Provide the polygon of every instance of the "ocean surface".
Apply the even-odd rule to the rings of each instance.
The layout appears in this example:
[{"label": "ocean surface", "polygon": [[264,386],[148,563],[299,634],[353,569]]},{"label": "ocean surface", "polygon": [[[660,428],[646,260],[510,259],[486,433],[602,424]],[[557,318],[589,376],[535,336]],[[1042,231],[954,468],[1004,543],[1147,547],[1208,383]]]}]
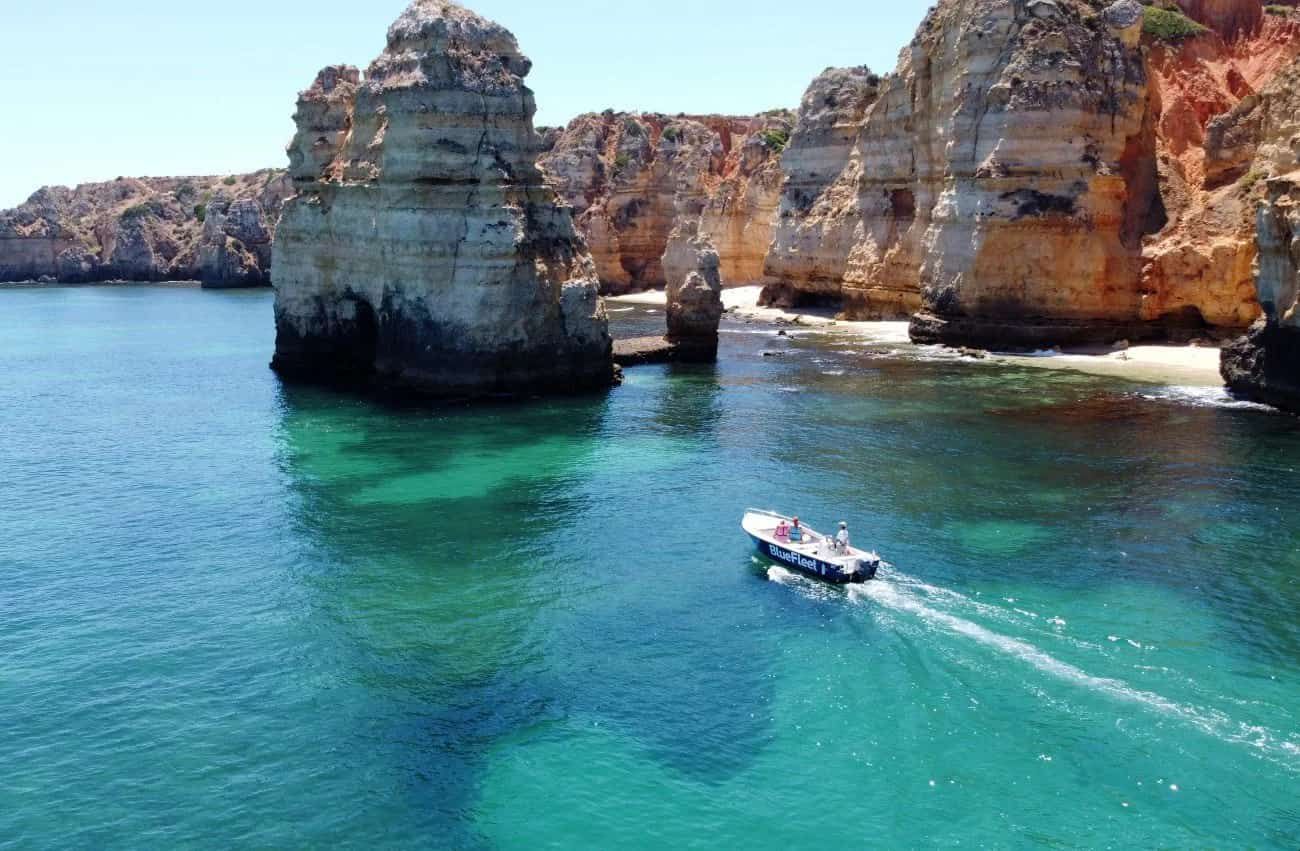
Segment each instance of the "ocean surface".
[{"label": "ocean surface", "polygon": [[[1142,847],[1297,848],[1300,833],[1300,421],[1197,391],[951,357],[906,346],[729,323],[717,367],[640,367],[609,395],[514,406],[417,410],[283,386],[267,368],[273,343],[271,295],[154,287],[0,290],[0,848],[565,848]],[[756,562],[737,524],[746,506],[785,508],[824,528],[841,519],[894,564],[882,582],[844,592]],[[636,306],[613,315],[623,333],[659,326],[660,315]]]}]

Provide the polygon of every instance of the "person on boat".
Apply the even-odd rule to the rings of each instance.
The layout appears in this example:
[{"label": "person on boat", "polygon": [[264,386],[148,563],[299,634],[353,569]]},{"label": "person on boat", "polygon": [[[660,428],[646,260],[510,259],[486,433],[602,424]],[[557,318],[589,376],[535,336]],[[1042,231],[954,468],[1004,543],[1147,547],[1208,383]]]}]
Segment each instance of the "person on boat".
[{"label": "person on boat", "polygon": [[838,532],[835,539],[836,547],[841,553],[848,553],[851,549],[851,540],[847,522],[842,521]]},{"label": "person on boat", "polygon": [[787,540],[790,536],[790,526],[783,518],[775,529],[775,537],[782,540]]},{"label": "person on boat", "polygon": [[805,538],[805,532],[798,517],[793,519],[793,524],[789,531],[788,536],[790,541],[796,543],[802,543]]}]

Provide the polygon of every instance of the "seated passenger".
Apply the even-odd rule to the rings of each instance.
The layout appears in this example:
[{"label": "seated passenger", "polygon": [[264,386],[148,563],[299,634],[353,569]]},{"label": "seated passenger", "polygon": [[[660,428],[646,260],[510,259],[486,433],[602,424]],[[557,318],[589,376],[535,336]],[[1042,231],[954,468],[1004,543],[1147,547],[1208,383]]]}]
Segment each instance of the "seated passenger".
[{"label": "seated passenger", "polygon": [[802,543],[805,538],[805,534],[801,524],[800,519],[796,517],[793,521],[793,525],[788,534],[791,542],[798,543]]},{"label": "seated passenger", "polygon": [[779,539],[785,540],[789,538],[790,534],[790,527],[785,520],[781,520],[775,531],[775,537]]}]

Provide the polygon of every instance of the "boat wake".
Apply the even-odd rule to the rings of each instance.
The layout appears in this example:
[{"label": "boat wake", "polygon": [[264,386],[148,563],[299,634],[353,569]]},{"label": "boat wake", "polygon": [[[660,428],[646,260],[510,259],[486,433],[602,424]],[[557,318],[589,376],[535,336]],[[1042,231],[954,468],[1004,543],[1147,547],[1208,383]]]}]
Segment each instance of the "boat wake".
[{"label": "boat wake", "polygon": [[[848,588],[848,599],[859,604],[869,602],[896,612],[917,617],[928,625],[962,636],[999,653],[1016,659],[1054,678],[1122,702],[1138,705],[1162,717],[1173,718],[1188,724],[1217,739],[1250,747],[1261,755],[1291,771],[1300,773],[1300,742],[1280,735],[1266,728],[1237,721],[1217,710],[1183,704],[1153,692],[1135,688],[1118,679],[1095,676],[1076,666],[1062,660],[1026,641],[1001,634],[974,622],[938,609],[908,587],[909,583],[928,588],[900,576]],[[945,592],[961,599],[967,599],[954,592]]]}]

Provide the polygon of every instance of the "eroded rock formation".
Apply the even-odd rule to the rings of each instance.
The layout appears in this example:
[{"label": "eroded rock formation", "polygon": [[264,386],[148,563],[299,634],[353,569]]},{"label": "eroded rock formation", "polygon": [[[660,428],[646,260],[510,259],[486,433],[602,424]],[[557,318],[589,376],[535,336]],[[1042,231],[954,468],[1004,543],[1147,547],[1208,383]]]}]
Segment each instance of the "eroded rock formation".
[{"label": "eroded rock formation", "polygon": [[729,285],[764,282],[763,266],[772,237],[773,221],[781,190],[780,156],[794,121],[789,113],[775,112],[749,118],[606,112],[579,116],[564,129],[548,132],[541,166],[564,199],[574,208],[578,226],[590,245],[604,292],[614,294],[664,287],[663,257],[671,233],[682,221],[680,209],[694,207],[700,230],[710,237],[718,253],[722,279]]},{"label": "eroded rock formation", "polygon": [[533,128],[534,100],[523,81],[531,66],[509,31],[449,1],[415,0],[389,30],[387,47],[361,80],[349,68],[328,68],[300,98],[296,119],[299,130],[289,149],[297,196],[287,202],[275,246],[277,346],[274,367],[284,375],[307,380],[353,380],[388,389],[438,396],[470,396],[570,391],[607,386],[614,381],[610,338],[592,263],[567,207],[560,206],[535,164],[540,141]]},{"label": "eroded rock formation", "polygon": [[78,283],[118,280],[140,281],[199,280],[211,287],[268,285],[270,281],[271,243],[284,199],[291,193],[284,171],[268,170],[251,174],[222,177],[122,178],[109,182],[40,189],[22,206],[0,213],[0,282],[35,281]]}]

